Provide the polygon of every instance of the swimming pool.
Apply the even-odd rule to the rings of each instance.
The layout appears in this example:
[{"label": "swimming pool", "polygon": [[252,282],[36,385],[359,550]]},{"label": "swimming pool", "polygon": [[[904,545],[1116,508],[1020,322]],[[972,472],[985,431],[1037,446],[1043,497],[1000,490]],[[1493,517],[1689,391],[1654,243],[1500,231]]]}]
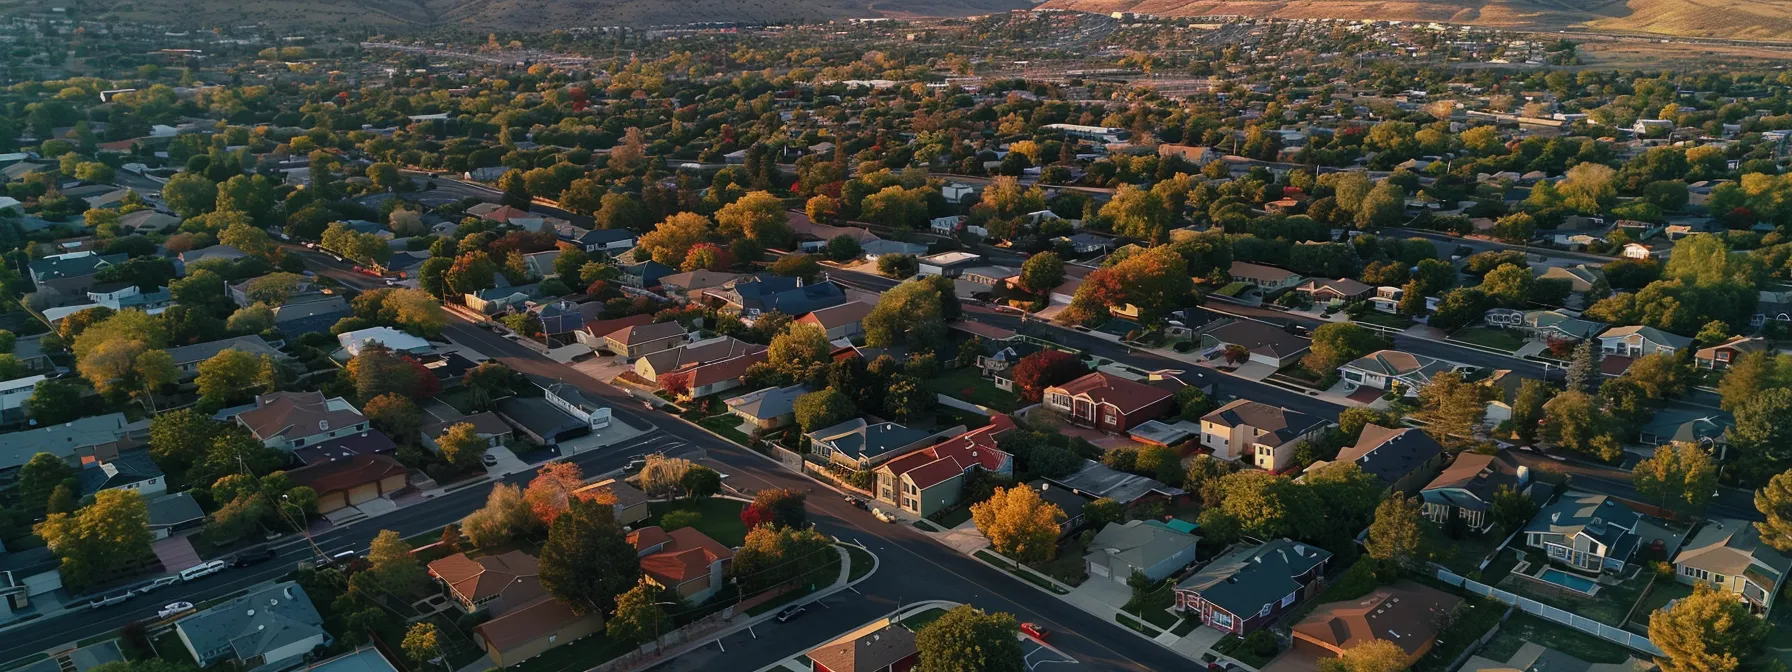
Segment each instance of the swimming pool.
[{"label": "swimming pool", "polygon": [[1567,573],[1558,569],[1550,568],[1542,571],[1535,577],[1540,580],[1562,586],[1566,588],[1590,595],[1596,591],[1598,584],[1591,579]]}]

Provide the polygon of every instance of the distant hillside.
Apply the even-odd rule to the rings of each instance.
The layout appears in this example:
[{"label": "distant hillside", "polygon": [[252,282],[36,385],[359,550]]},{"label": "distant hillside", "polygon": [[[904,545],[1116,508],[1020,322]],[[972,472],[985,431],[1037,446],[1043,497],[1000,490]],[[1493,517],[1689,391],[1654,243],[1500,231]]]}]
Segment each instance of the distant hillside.
[{"label": "distant hillside", "polygon": [[204,27],[262,22],[288,27],[357,25],[386,29],[456,25],[507,30],[548,30],[572,27],[619,25],[636,26],[668,25],[707,21],[764,23],[889,16],[956,16],[982,14],[1032,6],[1027,0],[213,0],[87,0],[82,9],[105,18],[132,19],[158,23],[183,22]]},{"label": "distant hillside", "polygon": [[1792,40],[1792,0],[1049,0],[1043,6],[1103,13],[1121,11],[1167,16],[1235,15],[1283,18],[1325,18],[1454,22],[1487,26],[1553,30],[1574,27],[1613,31],[1641,31],[1671,35],[1762,40]]}]

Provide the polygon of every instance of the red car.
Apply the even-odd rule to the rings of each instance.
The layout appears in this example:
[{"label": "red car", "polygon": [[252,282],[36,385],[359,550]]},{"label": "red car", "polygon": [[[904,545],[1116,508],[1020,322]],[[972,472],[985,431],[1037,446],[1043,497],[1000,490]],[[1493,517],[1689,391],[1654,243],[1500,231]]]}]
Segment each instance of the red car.
[{"label": "red car", "polygon": [[1047,641],[1050,635],[1050,631],[1031,622],[1021,623],[1020,629],[1023,633],[1041,642]]}]

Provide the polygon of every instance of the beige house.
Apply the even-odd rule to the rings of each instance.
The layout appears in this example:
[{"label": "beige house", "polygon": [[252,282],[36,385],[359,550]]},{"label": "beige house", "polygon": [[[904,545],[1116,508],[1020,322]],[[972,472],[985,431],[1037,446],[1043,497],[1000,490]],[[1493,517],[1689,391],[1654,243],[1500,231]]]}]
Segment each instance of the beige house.
[{"label": "beige house", "polygon": [[365,416],[349,402],[339,397],[326,399],[321,392],[278,392],[257,396],[255,408],[238,414],[235,419],[268,447],[288,451],[368,430],[368,422]]},{"label": "beige house", "polygon": [[1690,585],[1704,584],[1736,596],[1750,607],[1751,611],[1764,618],[1768,616],[1775,599],[1792,567],[1792,558],[1764,543],[1755,525],[1747,521],[1710,518],[1685,544],[1674,559],[1676,581]]},{"label": "beige house", "polygon": [[830,340],[849,339],[857,336],[862,333],[862,320],[872,312],[872,305],[859,301],[853,301],[814,311],[797,319],[798,322],[816,325],[822,328]]},{"label": "beige house", "polygon": [[606,346],[613,352],[630,360],[635,360],[645,355],[675,349],[684,343],[686,332],[677,321],[627,326],[604,335],[603,339]]},{"label": "beige house", "polygon": [[671,371],[720,362],[766,350],[765,346],[751,344],[729,336],[725,336],[694,343],[687,344],[644,354],[634,362],[635,373],[649,382],[658,382],[660,375]]},{"label": "beige house", "polygon": [[1295,454],[1302,442],[1316,440],[1324,434],[1329,424],[1321,419],[1284,408],[1239,398],[1201,417],[1201,444],[1212,452],[1214,457],[1230,461],[1247,463],[1269,472],[1280,472],[1292,466]]}]

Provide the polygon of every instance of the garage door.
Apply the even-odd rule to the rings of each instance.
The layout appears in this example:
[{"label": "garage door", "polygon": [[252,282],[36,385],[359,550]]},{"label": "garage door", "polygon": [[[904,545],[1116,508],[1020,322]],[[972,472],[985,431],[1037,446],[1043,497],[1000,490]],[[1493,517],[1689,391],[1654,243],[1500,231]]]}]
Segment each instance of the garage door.
[{"label": "garage door", "polygon": [[51,571],[32,576],[27,576],[22,580],[26,587],[28,596],[36,596],[62,588],[61,574],[56,571]]},{"label": "garage door", "polygon": [[1091,574],[1102,577],[1109,577],[1110,575],[1109,568],[1105,565],[1093,563],[1087,563]]},{"label": "garage door", "polygon": [[370,483],[355,487],[348,491],[348,501],[350,505],[356,505],[378,497],[379,493],[379,488],[377,483]]},{"label": "garage door", "polygon": [[348,506],[345,492],[340,491],[334,491],[320,496],[319,501],[319,513],[329,513],[344,508]]}]

